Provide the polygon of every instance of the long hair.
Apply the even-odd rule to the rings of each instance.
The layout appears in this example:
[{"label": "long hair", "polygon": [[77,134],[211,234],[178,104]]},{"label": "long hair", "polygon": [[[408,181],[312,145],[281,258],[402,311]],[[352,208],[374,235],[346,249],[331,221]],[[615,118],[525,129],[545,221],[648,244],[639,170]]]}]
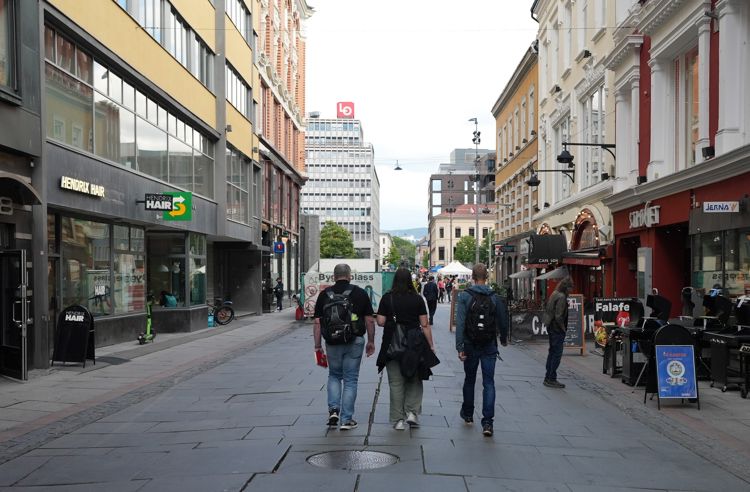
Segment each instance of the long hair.
[{"label": "long hair", "polygon": [[412,281],[411,274],[409,270],[405,268],[398,268],[395,273],[393,283],[390,292],[395,295],[416,294],[416,290]]}]

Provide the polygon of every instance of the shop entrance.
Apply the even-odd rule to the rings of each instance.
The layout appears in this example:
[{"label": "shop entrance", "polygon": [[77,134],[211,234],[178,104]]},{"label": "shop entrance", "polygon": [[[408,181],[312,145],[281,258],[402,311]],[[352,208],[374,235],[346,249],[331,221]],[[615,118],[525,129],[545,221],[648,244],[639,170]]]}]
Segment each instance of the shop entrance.
[{"label": "shop entrance", "polygon": [[27,324],[29,315],[30,297],[27,290],[28,280],[28,275],[26,267],[26,252],[22,250],[0,250],[0,323],[0,373],[17,379],[25,380],[27,376]]}]

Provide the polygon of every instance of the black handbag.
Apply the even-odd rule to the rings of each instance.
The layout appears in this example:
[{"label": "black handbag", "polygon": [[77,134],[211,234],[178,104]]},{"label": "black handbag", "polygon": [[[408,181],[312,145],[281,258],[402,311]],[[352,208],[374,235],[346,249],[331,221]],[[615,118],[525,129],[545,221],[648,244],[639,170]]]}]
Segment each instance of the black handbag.
[{"label": "black handbag", "polygon": [[407,328],[402,324],[398,323],[393,301],[393,296],[391,293],[390,297],[390,301],[392,313],[392,320],[394,327],[393,333],[386,354],[389,360],[394,360],[399,358],[403,355],[407,348],[407,334],[406,336]]}]

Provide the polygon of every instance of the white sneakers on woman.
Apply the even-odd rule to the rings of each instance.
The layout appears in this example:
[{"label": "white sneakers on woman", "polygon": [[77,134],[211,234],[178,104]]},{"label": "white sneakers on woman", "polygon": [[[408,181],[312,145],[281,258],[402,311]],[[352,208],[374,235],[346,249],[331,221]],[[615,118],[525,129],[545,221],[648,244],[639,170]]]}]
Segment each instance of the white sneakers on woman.
[{"label": "white sneakers on woman", "polygon": [[405,421],[402,419],[400,420],[399,420],[394,424],[394,428],[395,430],[402,431],[406,429]]},{"label": "white sneakers on woman", "polygon": [[411,427],[415,427],[419,426],[418,418],[416,414],[412,412],[408,412],[407,415],[406,421]]}]

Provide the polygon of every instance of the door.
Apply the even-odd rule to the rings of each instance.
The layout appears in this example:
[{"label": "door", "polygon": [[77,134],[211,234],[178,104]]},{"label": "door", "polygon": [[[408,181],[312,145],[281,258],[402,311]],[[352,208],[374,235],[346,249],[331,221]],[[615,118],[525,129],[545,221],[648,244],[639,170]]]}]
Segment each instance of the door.
[{"label": "door", "polygon": [[26,255],[24,250],[5,250],[0,252],[0,321],[2,325],[0,329],[0,373],[18,379],[25,380],[27,376],[27,327],[29,311],[29,300],[27,296],[27,284],[28,278],[26,266]]}]

